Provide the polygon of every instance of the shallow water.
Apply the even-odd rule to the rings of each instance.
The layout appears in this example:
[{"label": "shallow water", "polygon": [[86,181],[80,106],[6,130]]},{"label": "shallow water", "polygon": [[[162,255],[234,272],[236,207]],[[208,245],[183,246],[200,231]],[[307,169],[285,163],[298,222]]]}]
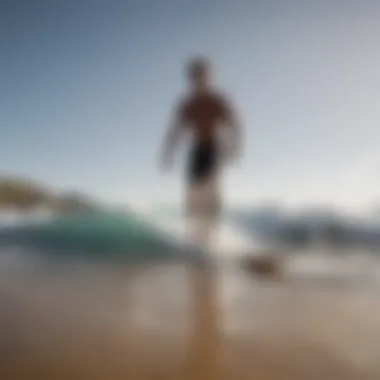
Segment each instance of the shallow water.
[{"label": "shallow water", "polygon": [[[2,306],[0,312],[0,349],[5,355],[0,367],[1,378],[5,380],[12,360],[20,367],[38,363],[56,363],[64,360],[65,365],[90,371],[84,364],[90,355],[92,363],[100,366],[96,373],[107,377],[113,367],[123,366],[129,360],[150,368],[168,363],[184,363],[189,338],[197,334],[193,324],[196,313],[190,295],[193,284],[189,279],[189,268],[177,266],[128,268],[99,266],[94,264],[49,264],[29,253],[16,251],[2,253],[0,261],[0,297]],[[288,372],[289,378],[316,379],[334,378],[351,379],[380,378],[379,350],[380,344],[380,313],[379,282],[380,265],[376,257],[363,253],[353,253],[344,259],[322,252],[313,252],[302,255],[291,255],[285,262],[285,274],[283,280],[275,282],[252,279],[230,260],[227,265],[220,262],[218,269],[218,315],[226,360],[232,378],[258,374],[279,379]],[[280,371],[274,374],[274,366]]]}]

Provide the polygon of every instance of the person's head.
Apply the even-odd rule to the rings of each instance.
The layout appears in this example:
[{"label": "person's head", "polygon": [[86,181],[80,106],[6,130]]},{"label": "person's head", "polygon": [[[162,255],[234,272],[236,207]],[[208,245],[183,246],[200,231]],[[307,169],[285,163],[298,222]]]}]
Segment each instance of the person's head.
[{"label": "person's head", "polygon": [[211,67],[210,63],[207,58],[198,57],[190,60],[187,66],[187,75],[191,85],[193,87],[196,89],[202,89],[207,88],[210,83],[211,77]]}]

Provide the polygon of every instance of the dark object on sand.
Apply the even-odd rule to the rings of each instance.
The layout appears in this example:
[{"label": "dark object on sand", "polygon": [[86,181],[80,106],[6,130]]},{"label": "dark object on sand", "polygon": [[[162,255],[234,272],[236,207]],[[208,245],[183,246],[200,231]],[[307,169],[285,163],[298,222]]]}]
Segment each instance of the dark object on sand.
[{"label": "dark object on sand", "polygon": [[256,256],[246,257],[243,261],[242,266],[245,272],[246,272],[251,276],[257,276],[262,278],[275,279],[279,279],[282,274],[282,266],[280,260],[272,255],[264,255],[260,256]]}]

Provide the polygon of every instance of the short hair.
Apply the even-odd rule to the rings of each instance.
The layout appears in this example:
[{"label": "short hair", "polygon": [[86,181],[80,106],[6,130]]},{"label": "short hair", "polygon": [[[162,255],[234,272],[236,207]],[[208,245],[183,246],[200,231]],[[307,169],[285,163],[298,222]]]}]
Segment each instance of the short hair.
[{"label": "short hair", "polygon": [[209,70],[210,66],[210,63],[208,59],[204,57],[196,57],[191,59],[190,59],[187,66],[187,72],[188,76],[193,77],[193,78],[198,76],[198,75],[203,73]]}]

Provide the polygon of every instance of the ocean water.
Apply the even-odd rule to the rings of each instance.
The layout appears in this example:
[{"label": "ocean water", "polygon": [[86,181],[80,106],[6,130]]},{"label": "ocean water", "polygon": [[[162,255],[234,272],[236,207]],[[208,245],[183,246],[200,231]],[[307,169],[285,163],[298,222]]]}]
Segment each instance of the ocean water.
[{"label": "ocean water", "polygon": [[[229,339],[257,342],[279,354],[277,361],[284,352],[302,353],[301,347],[321,350],[343,366],[374,378],[380,378],[378,348],[380,344],[380,296],[380,260],[370,252],[329,252],[323,249],[293,253],[277,252],[282,261],[283,278],[277,281],[257,279],[244,272],[239,263],[240,256],[261,252],[264,246],[241,234],[226,222],[215,240],[213,252],[216,264],[215,289],[213,295],[221,334]],[[53,350],[63,342],[92,341],[87,337],[110,336],[129,341],[131,335],[162,334],[167,342],[176,341],[184,350],[186,338],[193,334],[197,305],[193,291],[195,285],[190,267],[181,264],[132,267],[100,265],[90,261],[78,263],[71,262],[61,263],[48,262],[34,253],[16,247],[11,250],[0,252],[0,333],[2,337],[0,348],[6,351],[16,343],[34,350],[36,346],[46,351]],[[184,233],[183,228],[178,221],[171,224],[157,220],[161,227],[172,233]],[[298,361],[294,353],[291,360]]]}]

